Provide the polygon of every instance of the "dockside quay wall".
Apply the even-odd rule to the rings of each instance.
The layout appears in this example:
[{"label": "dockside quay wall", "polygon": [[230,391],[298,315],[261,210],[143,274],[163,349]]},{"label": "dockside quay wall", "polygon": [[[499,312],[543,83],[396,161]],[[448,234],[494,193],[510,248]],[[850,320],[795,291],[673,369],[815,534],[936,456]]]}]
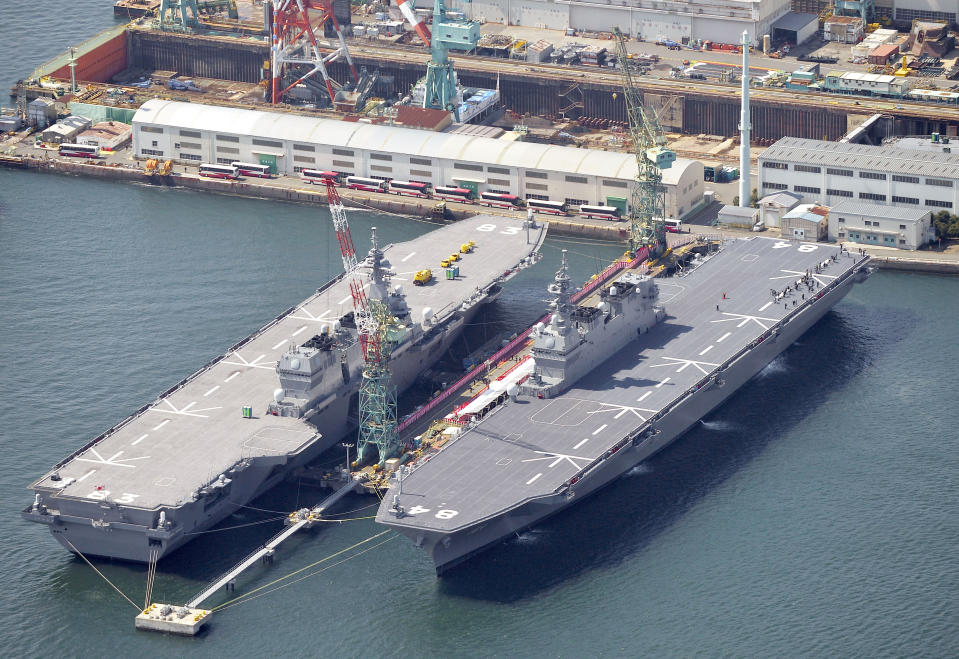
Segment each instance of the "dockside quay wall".
[{"label": "dockside quay wall", "polygon": [[[31,169],[46,172],[90,177],[160,186],[176,187],[220,194],[304,204],[328,205],[327,197],[323,188],[309,189],[272,185],[266,181],[226,181],[178,175],[166,176],[150,175],[138,169],[97,165],[83,162],[67,162],[34,158],[0,159],[0,166]],[[393,214],[433,219],[434,200],[411,198],[341,189],[341,196],[347,205]],[[628,231],[624,223],[596,224],[580,221],[572,216],[567,218],[551,216],[543,219],[549,220],[551,233],[597,240],[622,241],[628,237]],[[495,215],[521,216],[525,214],[470,204],[445,202],[444,221],[457,221],[481,213]]]}]

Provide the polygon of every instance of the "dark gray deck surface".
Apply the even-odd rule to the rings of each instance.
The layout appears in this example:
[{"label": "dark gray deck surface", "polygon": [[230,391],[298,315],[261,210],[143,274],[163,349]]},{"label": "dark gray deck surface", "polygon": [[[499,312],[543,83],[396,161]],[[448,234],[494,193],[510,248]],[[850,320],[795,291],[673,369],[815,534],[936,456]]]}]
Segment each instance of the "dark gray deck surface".
[{"label": "dark gray deck surface", "polygon": [[[137,507],[173,506],[186,501],[194,490],[206,484],[244,457],[291,453],[316,436],[316,428],[302,420],[264,415],[265,409],[279,383],[275,370],[277,360],[293,341],[301,343],[353,308],[345,279],[302,303],[296,310],[165,397],[60,468],[61,482],[43,476],[34,486],[57,489],[67,483],[58,496],[108,500]],[[437,229],[415,239],[387,247],[384,251],[396,274],[392,282],[403,285],[414,322],[420,322],[423,307],[431,307],[439,319],[450,314],[478,288],[484,288],[522,261],[537,245],[544,226],[531,232],[530,245],[520,219],[482,215]],[[438,262],[471,239],[476,243],[476,252],[462,256],[460,280],[446,280]],[[433,269],[435,279],[430,286],[412,286],[412,274],[423,268]],[[242,419],[241,407],[252,404],[256,419]]]},{"label": "dark gray deck surface", "polygon": [[[770,288],[783,289],[821,262],[838,253],[837,247],[755,237],[734,242],[687,276],[660,280],[660,303],[665,306],[668,319],[591,372],[561,397],[546,401],[521,395],[516,402],[509,402],[404,478],[401,503],[409,514],[399,519],[389,514],[390,496],[381,505],[377,520],[400,526],[452,531],[500,513],[530,499],[552,493],[582,469],[752,341],[788,313],[796,313],[791,300],[802,301],[798,292],[786,298],[788,303],[773,301]],[[854,257],[845,255],[814,277],[824,285],[856,266]],[[807,299],[814,295],[802,288]]]}]

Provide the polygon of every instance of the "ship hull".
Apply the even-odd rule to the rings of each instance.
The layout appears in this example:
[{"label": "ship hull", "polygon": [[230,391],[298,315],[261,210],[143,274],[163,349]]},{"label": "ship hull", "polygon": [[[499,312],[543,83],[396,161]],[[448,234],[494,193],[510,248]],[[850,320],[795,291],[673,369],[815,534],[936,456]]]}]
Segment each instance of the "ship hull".
[{"label": "ship hull", "polygon": [[[229,487],[213,503],[205,498],[168,510],[167,517],[175,531],[167,531],[151,528],[153,512],[120,507],[104,502],[96,509],[96,519],[91,515],[89,502],[62,501],[57,514],[50,515],[27,509],[21,514],[26,520],[47,524],[55,539],[69,551],[85,555],[139,563],[149,562],[154,551],[163,558],[241,509],[252,500],[276,486],[293,470],[310,462],[332,447],[346,435],[352,398],[357,393],[353,391],[336,399],[309,421],[317,430],[317,439],[300,452],[253,459],[246,469],[231,474]],[[397,354],[391,364],[395,384],[400,392],[408,388],[424,370],[428,369],[446,353],[481,307],[497,298],[491,294],[480,304],[471,306],[449,321],[434,338]]]},{"label": "ship hull", "polygon": [[393,527],[431,555],[438,576],[499,542],[536,524],[595,492],[676,441],[697,422],[723,403],[817,322],[848,293],[852,286],[866,275],[854,275],[825,293],[817,303],[785,325],[778,335],[760,343],[731,364],[723,373],[723,381],[701,389],[685,399],[662,417],[657,424],[658,433],[643,441],[628,445],[603,461],[566,491],[530,500],[497,516],[452,533],[399,526]]}]

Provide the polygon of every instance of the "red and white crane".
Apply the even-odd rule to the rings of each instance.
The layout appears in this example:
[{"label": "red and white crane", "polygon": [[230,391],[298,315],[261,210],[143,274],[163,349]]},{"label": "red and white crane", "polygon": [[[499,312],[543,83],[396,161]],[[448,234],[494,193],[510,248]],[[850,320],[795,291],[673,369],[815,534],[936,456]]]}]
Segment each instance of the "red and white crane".
[{"label": "red and white crane", "polygon": [[[325,65],[343,58],[348,63],[354,83],[358,79],[355,67],[350,56],[342,31],[333,11],[333,0],[271,0],[272,26],[271,64],[272,72],[271,99],[273,104],[279,103],[286,92],[308,78],[320,73],[332,102],[335,94],[334,85]],[[282,82],[284,66],[310,66],[309,71],[284,88]],[[324,26],[329,23],[337,36],[338,45],[324,43],[322,47],[330,52],[323,53],[317,37],[317,30],[322,35]]]},{"label": "red and white crane", "polygon": [[333,180],[328,178],[327,183],[328,202],[349,288],[353,302],[354,316],[365,361],[379,361],[380,351],[376,320],[370,312],[370,302],[365,290],[366,286],[362,280],[358,271],[358,263],[349,225],[343,205]]}]

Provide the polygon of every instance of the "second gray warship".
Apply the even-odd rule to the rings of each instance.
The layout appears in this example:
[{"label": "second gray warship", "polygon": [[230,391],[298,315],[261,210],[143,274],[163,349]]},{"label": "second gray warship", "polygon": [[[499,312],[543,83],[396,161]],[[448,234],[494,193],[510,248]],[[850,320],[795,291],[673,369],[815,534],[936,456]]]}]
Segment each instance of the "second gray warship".
[{"label": "second gray warship", "polygon": [[565,260],[549,289],[553,296],[549,320],[534,327],[532,353],[520,378],[508,383],[500,404],[459,419],[463,430],[441,450],[400,471],[378,511],[376,520],[402,533],[430,554],[439,574],[480,551],[566,508],[671,444],[701,418],[726,400],[830,310],[855,284],[869,276],[868,256],[818,244],[756,237],[731,242],[680,277],[657,280],[628,271],[579,304],[572,304]]}]

